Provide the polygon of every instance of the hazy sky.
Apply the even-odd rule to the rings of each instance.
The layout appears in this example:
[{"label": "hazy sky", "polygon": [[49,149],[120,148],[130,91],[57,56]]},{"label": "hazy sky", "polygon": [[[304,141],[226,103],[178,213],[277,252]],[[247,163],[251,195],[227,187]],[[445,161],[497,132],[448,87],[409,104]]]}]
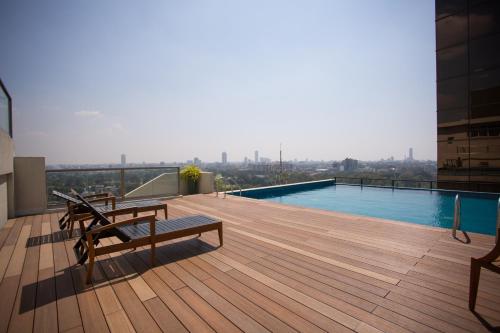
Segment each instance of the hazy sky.
[{"label": "hazy sky", "polygon": [[119,162],[121,152],[126,154],[129,162],[183,161],[197,156],[204,161],[220,160],[222,151],[227,151],[229,161],[241,160],[258,149],[261,156],[278,159],[279,143],[283,143],[285,159],[342,159],[348,156],[364,160],[386,158],[392,155],[399,160],[413,146],[416,159],[436,159],[435,45],[434,0],[391,0],[217,1],[134,1],[2,0],[0,7],[0,76],[14,99],[14,135],[17,156],[47,156],[47,163],[98,163]]}]

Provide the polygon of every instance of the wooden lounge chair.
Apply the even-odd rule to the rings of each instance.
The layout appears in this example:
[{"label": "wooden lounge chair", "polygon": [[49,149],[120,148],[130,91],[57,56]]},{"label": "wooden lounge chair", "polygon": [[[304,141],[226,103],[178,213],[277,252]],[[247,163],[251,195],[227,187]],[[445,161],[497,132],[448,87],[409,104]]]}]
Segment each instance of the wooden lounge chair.
[{"label": "wooden lounge chair", "polygon": [[[475,308],[478,289],[480,277],[481,268],[485,268],[496,273],[500,273],[500,267],[494,264],[495,262],[499,260],[500,254],[500,240],[497,239],[496,244],[492,250],[486,255],[480,258],[471,258],[470,284],[469,297],[469,309],[473,312]],[[497,231],[497,235],[500,235],[500,225]]]},{"label": "wooden lounge chair", "polygon": [[[106,194],[97,194],[99,195],[84,196],[80,196],[93,205],[99,212],[104,213],[111,212],[117,210],[121,211],[122,213],[127,210],[131,210],[131,212],[135,212],[135,217],[138,213],[145,212],[154,211],[156,216],[158,210],[163,210],[166,218],[168,217],[168,213],[167,204],[164,203],[158,200],[149,200],[131,201],[116,203],[116,197]],[[90,210],[82,203],[82,201],[70,196],[57,191],[53,191],[52,194],[57,197],[66,201],[67,207],[67,212],[59,221],[60,229],[64,230],[65,228],[69,229],[69,237],[72,237],[75,222],[78,221],[80,224],[80,231],[83,233],[85,229],[83,222],[91,218]]]},{"label": "wooden lounge chair", "polygon": [[[134,249],[141,246],[151,245],[151,253],[150,257],[152,267],[155,263],[155,255],[156,243],[193,235],[201,236],[201,233],[214,230],[218,230],[220,246],[223,246],[223,236],[222,221],[201,215],[188,216],[179,218],[172,219],[156,220],[155,215],[151,215],[136,217],[123,221],[112,223],[104,214],[100,212],[88,202],[85,198],[77,196],[82,202],[91,212],[94,218],[73,248],[79,264],[83,264],[88,260],[88,264],[86,280],[90,284],[95,258],[96,256],[107,254],[128,249]],[[116,236],[123,243],[97,247],[101,238]]]}]

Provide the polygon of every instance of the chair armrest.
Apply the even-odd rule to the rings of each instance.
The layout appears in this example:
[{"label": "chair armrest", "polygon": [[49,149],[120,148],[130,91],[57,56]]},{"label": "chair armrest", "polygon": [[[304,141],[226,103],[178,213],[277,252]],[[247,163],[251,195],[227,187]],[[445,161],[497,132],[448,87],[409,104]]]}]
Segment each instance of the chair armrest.
[{"label": "chair armrest", "polygon": [[[500,255],[500,241],[498,241],[493,248],[489,253],[482,257],[477,259],[477,260],[489,262],[491,263],[499,259]],[[500,229],[499,229],[497,231],[500,235]]]},{"label": "chair armrest", "polygon": [[132,224],[143,221],[147,221],[151,223],[152,223],[156,222],[156,218],[155,215],[146,215],[148,216],[144,216],[133,218],[126,220],[99,227],[91,230],[85,234],[90,235],[98,233],[102,231],[112,229],[123,225]]}]

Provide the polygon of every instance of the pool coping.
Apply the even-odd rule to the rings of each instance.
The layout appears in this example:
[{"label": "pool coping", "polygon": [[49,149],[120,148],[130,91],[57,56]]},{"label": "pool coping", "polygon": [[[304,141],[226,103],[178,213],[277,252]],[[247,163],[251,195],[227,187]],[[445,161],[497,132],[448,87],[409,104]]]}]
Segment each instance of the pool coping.
[{"label": "pool coping", "polygon": [[[340,185],[364,187],[369,187],[389,189],[430,191],[460,193],[482,195],[491,195],[499,197],[499,206],[500,204],[500,193],[486,192],[463,191],[442,189],[428,189],[422,188],[400,187],[369,185],[341,183],[337,183],[335,179],[330,179],[295,183],[269,186],[245,189],[235,190],[226,192],[234,197],[238,197],[259,202],[265,201],[266,203],[270,203],[308,210],[314,210],[324,213],[332,213],[337,216],[352,217],[359,219],[370,219],[374,222],[380,222],[410,225],[417,228],[421,228],[444,232],[453,230],[450,228],[433,226],[406,221],[386,219],[367,215],[361,215],[332,210],[296,205],[280,203],[245,196],[241,193],[250,192],[256,192],[277,189],[287,189],[304,186],[318,184],[326,186],[331,185]],[[458,229],[458,231],[486,236],[491,236],[495,237],[495,235],[477,232],[465,231]]]}]

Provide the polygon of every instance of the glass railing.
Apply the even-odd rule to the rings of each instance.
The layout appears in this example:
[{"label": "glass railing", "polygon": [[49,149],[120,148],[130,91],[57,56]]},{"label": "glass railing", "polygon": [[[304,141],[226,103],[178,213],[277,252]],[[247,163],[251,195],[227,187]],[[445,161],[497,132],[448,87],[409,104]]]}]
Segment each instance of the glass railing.
[{"label": "glass railing", "polygon": [[1,80],[0,81],[0,130],[2,130],[10,136],[12,137],[12,109],[11,98]]},{"label": "glass railing", "polygon": [[51,194],[53,190],[67,194],[71,194],[72,189],[84,195],[88,195],[104,193],[110,193],[119,200],[129,200],[147,198],[159,198],[180,195],[179,167],[156,167],[104,168],[60,169],[46,169],[46,185],[48,196],[48,205],[53,206],[65,203]]}]

